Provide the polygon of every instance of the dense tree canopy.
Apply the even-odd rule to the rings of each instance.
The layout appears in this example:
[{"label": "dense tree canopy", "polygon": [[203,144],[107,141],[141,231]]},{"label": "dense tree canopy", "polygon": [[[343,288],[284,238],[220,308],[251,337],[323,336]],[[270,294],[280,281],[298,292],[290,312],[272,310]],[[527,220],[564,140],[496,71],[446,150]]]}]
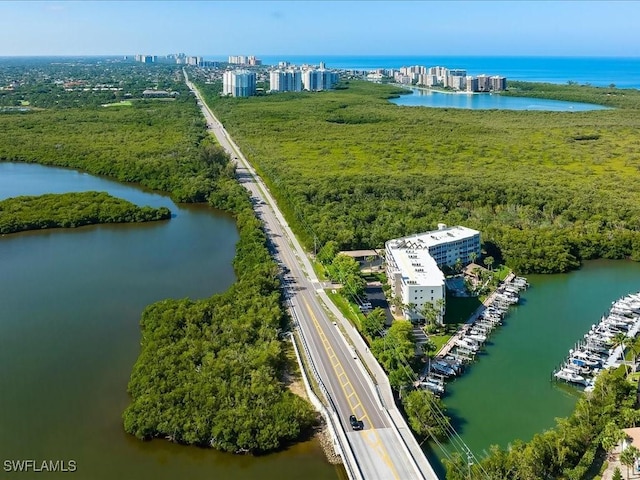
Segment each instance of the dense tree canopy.
[{"label": "dense tree canopy", "polygon": [[232,170],[224,169],[228,173],[219,177],[210,200],[213,206],[227,209],[235,213],[240,234],[234,265],[238,280],[226,293],[198,302],[169,300],[150,306],[145,312],[141,323],[143,334],[142,351],[132,373],[129,389],[133,401],[124,413],[125,429],[140,438],[167,436],[178,442],[210,446],[227,451],[265,451],[275,449],[299,437],[316,419],[309,404],[285,389],[280,378],[285,364],[279,334],[286,326],[280,296],[277,268],[266,247],[266,238],[252,209],[248,194],[233,178]]},{"label": "dense tree canopy", "polygon": [[[125,430],[139,438],[166,437],[177,442],[207,446],[226,451],[258,452],[276,449],[300,437],[315,420],[315,414],[307,402],[289,391],[283,383],[285,365],[281,333],[287,324],[281,303],[277,267],[266,246],[266,238],[255,215],[247,192],[236,180],[228,155],[208,139],[203,118],[193,97],[174,81],[182,79],[177,67],[140,69],[143,78],[135,87],[175,88],[184,93],[170,101],[137,99],[128,106],[105,108],[96,106],[91,93],[70,92],[67,98],[55,83],[51,86],[45,79],[57,74],[54,66],[48,75],[46,66],[39,66],[44,73],[32,83],[16,89],[24,96],[19,100],[53,108],[22,113],[0,113],[0,160],[32,162],[75,168],[169,192],[176,200],[208,203],[235,215],[240,235],[233,266],[238,280],[227,292],[201,301],[167,300],[149,306],[143,314],[141,352],[133,370],[129,384],[131,403],[123,414]],[[96,83],[100,77],[112,75],[109,65],[87,70],[81,64],[76,70]],[[63,103],[47,103],[53,96],[68,99]],[[79,100],[82,107],[73,107],[66,101],[72,98]],[[0,103],[12,101],[14,93],[0,98]]]},{"label": "dense tree canopy", "polygon": [[142,222],[169,219],[172,213],[165,207],[158,208],[144,207],[139,207],[127,201],[113,197],[105,192],[81,192],[83,193],[47,194],[39,196],[21,196],[0,201],[0,234],[5,234],[28,230],[62,227],[69,228],[102,223]]},{"label": "dense tree canopy", "polygon": [[566,93],[576,100],[606,103],[614,96],[616,109],[584,112],[492,111],[401,107],[389,103],[386,98],[397,93],[393,87],[352,81],[345,89],[329,92],[288,93],[246,99],[218,98],[214,87],[208,87],[208,102],[266,180],[295,230],[310,249],[317,238],[321,245],[336,240],[339,249],[383,247],[385,240],[433,228],[440,222],[466,225],[480,230],[489,255],[521,272],[558,272],[576,268],[584,258],[640,258],[640,114],[640,91],[556,86],[554,92]]},{"label": "dense tree canopy", "polygon": [[[594,391],[579,400],[572,415],[567,418],[558,419],[556,427],[536,435],[529,443],[519,441],[513,442],[508,450],[492,447],[490,454],[479,463],[491,479],[530,480],[553,479],[565,479],[569,480],[593,478],[591,472],[601,447],[603,438],[615,428],[619,429],[631,426],[623,413],[634,407],[636,400],[635,386],[614,371],[608,370],[599,374]],[[448,480],[467,480],[467,468],[466,459],[458,456],[451,461],[446,461]],[[472,478],[485,478],[477,465],[473,467]]]},{"label": "dense tree canopy", "polygon": [[93,174],[108,176],[121,181],[138,183],[149,188],[168,192],[178,201],[204,201],[213,187],[212,179],[221,168],[208,158],[213,146],[206,148],[201,146],[206,137],[205,122],[192,97],[186,96],[174,101],[140,100],[127,107],[58,109],[36,111],[18,114],[0,114],[0,161],[19,161],[82,169]]}]

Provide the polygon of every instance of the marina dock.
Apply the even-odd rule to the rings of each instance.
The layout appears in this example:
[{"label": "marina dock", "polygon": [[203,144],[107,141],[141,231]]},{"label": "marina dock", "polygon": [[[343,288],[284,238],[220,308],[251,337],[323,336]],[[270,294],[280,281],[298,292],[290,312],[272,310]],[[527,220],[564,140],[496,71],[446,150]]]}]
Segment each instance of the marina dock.
[{"label": "marina dock", "polygon": [[[467,325],[471,325],[478,320],[478,318],[495,302],[496,297],[499,293],[499,288],[497,290],[491,293],[469,318],[465,323]],[[462,339],[464,335],[463,329],[459,329],[443,347],[436,353],[436,357],[443,357],[449,354],[456,346],[456,341]],[[503,285],[510,284],[516,277],[515,273],[510,273],[504,280]]]},{"label": "marina dock", "polygon": [[471,363],[493,330],[500,325],[510,306],[518,303],[520,291],[528,287],[526,279],[522,277],[517,277],[512,273],[507,276],[503,282],[479,307],[427,364],[416,386],[430,390],[438,396],[444,393],[446,379],[461,374],[465,365]]},{"label": "marina dock", "polygon": [[552,378],[576,385],[585,387],[585,392],[593,389],[596,379],[600,372],[606,369],[616,368],[625,363],[624,356],[625,345],[630,339],[635,339],[640,331],[640,293],[634,293],[621,298],[614,302],[608,312],[603,315],[600,322],[591,326],[589,332],[584,335],[584,339],[577,343],[573,348],[569,350],[569,354],[562,365],[553,371]]}]

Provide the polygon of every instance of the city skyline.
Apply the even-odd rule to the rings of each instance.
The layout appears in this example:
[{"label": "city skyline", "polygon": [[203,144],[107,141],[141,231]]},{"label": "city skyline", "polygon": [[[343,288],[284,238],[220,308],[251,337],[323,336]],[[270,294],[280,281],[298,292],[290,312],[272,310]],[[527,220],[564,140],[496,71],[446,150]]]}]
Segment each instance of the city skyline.
[{"label": "city skyline", "polygon": [[0,56],[43,55],[129,55],[141,52],[160,54],[180,52],[204,56],[239,54],[273,55],[426,55],[591,56],[640,57],[640,45],[635,36],[635,19],[640,16],[640,2],[602,1],[515,2],[507,1],[474,2],[470,1],[443,2],[331,1],[302,2],[296,1],[199,1],[91,2],[57,1],[21,2],[0,2]]}]

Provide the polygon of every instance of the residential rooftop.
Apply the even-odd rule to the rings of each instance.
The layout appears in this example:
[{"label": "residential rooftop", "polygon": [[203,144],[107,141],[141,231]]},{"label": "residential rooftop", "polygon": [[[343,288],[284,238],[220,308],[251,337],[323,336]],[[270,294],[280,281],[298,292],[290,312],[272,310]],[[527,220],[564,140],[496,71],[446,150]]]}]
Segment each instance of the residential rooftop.
[{"label": "residential rooftop", "polygon": [[434,230],[392,240],[389,241],[390,247],[394,249],[427,249],[434,246],[449,243],[468,238],[480,233],[479,231],[462,226],[447,227],[443,224],[439,224],[438,230]]},{"label": "residential rooftop", "polygon": [[429,253],[427,249],[393,249],[393,256],[400,271],[407,284],[412,285],[434,285],[444,283],[444,275],[433,258]]}]

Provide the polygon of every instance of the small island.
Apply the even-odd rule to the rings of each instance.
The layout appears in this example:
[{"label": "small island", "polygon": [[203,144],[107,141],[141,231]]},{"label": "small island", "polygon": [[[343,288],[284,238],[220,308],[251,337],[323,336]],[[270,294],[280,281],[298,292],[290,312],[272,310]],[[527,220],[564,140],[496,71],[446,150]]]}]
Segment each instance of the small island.
[{"label": "small island", "polygon": [[171,213],[168,208],[139,207],[132,203],[112,196],[104,192],[85,192],[58,194],[48,194],[37,196],[19,196],[0,201],[0,234],[9,234],[23,231],[53,228],[72,228],[95,224],[137,222],[144,222],[170,219]]}]

